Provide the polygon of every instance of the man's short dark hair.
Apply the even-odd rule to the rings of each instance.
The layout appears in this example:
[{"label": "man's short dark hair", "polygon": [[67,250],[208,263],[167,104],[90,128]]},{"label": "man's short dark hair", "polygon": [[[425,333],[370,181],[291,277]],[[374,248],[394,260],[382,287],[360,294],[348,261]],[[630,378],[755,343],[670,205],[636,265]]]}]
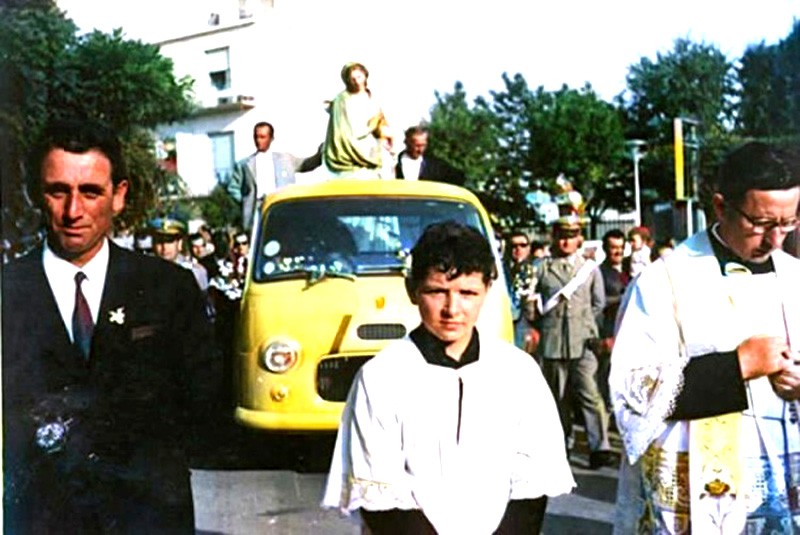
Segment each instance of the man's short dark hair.
[{"label": "man's short dark hair", "polygon": [[422,125],[415,125],[406,129],[404,133],[405,139],[409,139],[413,136],[421,134],[429,134],[429,130],[426,126]]},{"label": "man's short dark hair", "polygon": [[615,228],[608,231],[603,235],[602,240],[602,245],[605,250],[608,246],[608,241],[611,239],[620,239],[625,241],[626,237],[623,231],[617,228]]},{"label": "man's short dark hair", "polygon": [[783,149],[761,142],[749,142],[730,152],[719,167],[716,183],[716,191],[722,195],[727,202],[737,205],[741,203],[749,190],[777,190],[790,189],[800,185],[800,172],[797,156]]},{"label": "man's short dark hair", "polygon": [[265,121],[261,121],[257,123],[256,123],[253,129],[253,133],[255,136],[256,131],[260,128],[265,127],[269,128],[270,132],[270,136],[273,138],[275,137],[275,133],[273,125],[270,123]]},{"label": "man's short dark hair", "polygon": [[126,176],[120,141],[114,131],[105,124],[86,118],[79,119],[58,119],[48,124],[44,129],[38,141],[34,146],[29,157],[27,178],[29,190],[35,198],[39,198],[41,193],[42,165],[47,155],[52,149],[62,149],[67,152],[77,154],[82,154],[94,149],[104,154],[111,164],[111,177],[114,187],[124,180]]},{"label": "man's short dark hair", "polygon": [[497,277],[495,259],[489,242],[477,229],[454,221],[447,221],[427,226],[411,252],[412,264],[406,287],[412,294],[426,278],[432,270],[446,274],[449,281],[461,275],[481,273],[486,284]]}]

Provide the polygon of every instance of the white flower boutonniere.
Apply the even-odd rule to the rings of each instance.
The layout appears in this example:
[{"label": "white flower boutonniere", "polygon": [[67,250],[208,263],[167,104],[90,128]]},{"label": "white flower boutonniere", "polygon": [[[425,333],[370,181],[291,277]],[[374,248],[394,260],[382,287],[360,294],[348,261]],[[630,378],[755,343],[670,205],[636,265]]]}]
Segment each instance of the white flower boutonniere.
[{"label": "white flower boutonniere", "polygon": [[125,321],[125,314],[124,307],[120,307],[115,310],[111,310],[109,313],[109,322],[114,323],[119,325],[123,325]]}]

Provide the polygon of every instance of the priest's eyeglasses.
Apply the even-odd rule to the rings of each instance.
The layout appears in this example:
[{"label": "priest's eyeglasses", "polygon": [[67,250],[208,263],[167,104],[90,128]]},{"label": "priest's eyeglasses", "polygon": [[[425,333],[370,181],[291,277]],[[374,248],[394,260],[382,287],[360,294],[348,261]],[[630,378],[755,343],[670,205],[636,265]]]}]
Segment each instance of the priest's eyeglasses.
[{"label": "priest's eyeglasses", "polygon": [[733,204],[731,203],[725,203],[746,220],[750,225],[752,234],[762,235],[777,229],[784,233],[789,233],[800,227],[800,219],[796,216],[792,218],[784,220],[761,219],[755,218],[751,216]]}]

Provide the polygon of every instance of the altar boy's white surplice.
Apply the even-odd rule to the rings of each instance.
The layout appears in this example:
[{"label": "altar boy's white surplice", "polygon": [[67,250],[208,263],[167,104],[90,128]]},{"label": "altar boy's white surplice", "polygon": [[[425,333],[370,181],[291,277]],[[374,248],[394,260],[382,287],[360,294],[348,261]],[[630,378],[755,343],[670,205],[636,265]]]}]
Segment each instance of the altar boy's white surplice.
[{"label": "altar boy's white surplice", "polygon": [[536,362],[527,354],[504,342],[481,339],[479,361],[454,369],[429,364],[409,338],[392,343],[362,367],[356,377],[343,414],[322,506],[338,508],[347,513],[363,508],[367,510],[420,509],[440,534],[491,534],[500,523],[509,500],[552,496],[570,492],[575,484],[566,458],[563,437],[554,401]]},{"label": "altar boy's white surplice", "polygon": [[[692,357],[734,350],[744,340],[757,334],[785,337],[796,352],[800,347],[800,262],[779,250],[772,255],[776,272],[758,275],[742,274],[723,276],[705,231],[687,240],[665,260],[656,262],[635,281],[628,293],[612,356],[610,383],[615,412],[630,466],[623,462],[618,500],[616,533],[646,532],[651,533],[792,533],[800,512],[796,501],[791,498],[800,476],[800,434],[795,403],[784,402],[775,395],[766,377],[745,382],[749,408],[745,411],[713,420],[667,421],[682,386],[684,368]],[[723,431],[732,439],[729,444],[708,445]],[[713,458],[698,458],[705,448]]]}]

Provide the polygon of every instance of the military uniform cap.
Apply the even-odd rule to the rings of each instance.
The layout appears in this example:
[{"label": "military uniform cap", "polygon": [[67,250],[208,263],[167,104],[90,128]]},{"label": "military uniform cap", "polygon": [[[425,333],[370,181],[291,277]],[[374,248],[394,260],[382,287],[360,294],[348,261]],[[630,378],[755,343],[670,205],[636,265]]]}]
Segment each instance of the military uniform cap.
[{"label": "military uniform cap", "polygon": [[148,229],[151,234],[179,237],[184,235],[186,231],[186,225],[182,222],[176,219],[167,217],[151,219],[148,223]]}]

